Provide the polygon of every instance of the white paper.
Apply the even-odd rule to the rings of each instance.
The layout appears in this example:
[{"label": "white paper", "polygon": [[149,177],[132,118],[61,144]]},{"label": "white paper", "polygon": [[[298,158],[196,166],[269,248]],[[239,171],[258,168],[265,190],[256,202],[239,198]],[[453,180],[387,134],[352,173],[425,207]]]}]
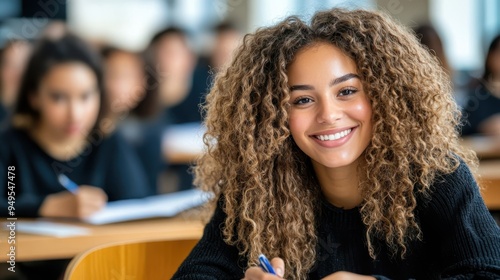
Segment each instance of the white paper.
[{"label": "white paper", "polygon": [[164,150],[169,151],[175,151],[178,153],[183,153],[200,154],[204,151],[203,135],[207,129],[199,123],[188,123],[176,125],[170,125],[163,135],[163,146]]},{"label": "white paper", "polygon": [[203,204],[210,198],[210,194],[199,190],[193,189],[178,192],[153,196],[140,199],[133,199],[110,202],[109,201],[105,208],[86,219],[83,220],[88,223],[97,225],[111,223],[148,218],[159,217],[171,217],[183,211]]},{"label": "white paper", "polygon": [[84,227],[77,226],[58,223],[43,221],[18,221],[16,231],[33,234],[45,235],[59,237],[65,237],[86,235],[90,234],[90,230]]}]

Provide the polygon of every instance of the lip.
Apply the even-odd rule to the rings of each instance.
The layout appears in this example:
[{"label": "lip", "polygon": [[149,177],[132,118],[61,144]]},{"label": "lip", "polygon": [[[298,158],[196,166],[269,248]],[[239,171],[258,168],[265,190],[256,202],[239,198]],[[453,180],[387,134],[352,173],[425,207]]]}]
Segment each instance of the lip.
[{"label": "lip", "polygon": [[[355,127],[347,127],[338,129],[330,130],[323,131],[309,136],[319,145],[326,148],[333,148],[341,146],[350,140],[356,130],[357,130],[358,126],[353,126]],[[323,141],[316,138],[315,136],[320,135],[326,135],[333,134],[344,131],[350,129],[351,129],[351,132],[346,136],[342,138],[335,140]]]},{"label": "lip", "polygon": [[67,126],[65,130],[67,134],[75,134],[81,131],[81,126],[79,125],[69,125],[71,126]]}]

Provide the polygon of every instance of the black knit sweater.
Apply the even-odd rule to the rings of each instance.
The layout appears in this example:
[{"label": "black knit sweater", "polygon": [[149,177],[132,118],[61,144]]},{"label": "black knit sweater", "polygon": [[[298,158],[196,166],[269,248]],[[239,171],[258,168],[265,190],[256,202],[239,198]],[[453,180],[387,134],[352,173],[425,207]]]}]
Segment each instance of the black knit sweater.
[{"label": "black knit sweater", "polygon": [[[391,257],[383,241],[376,242],[377,259],[373,260],[369,257],[365,239],[366,229],[361,220],[359,208],[345,210],[334,207],[323,199],[318,216],[318,242],[316,263],[309,273],[309,279],[320,279],[338,271],[347,271],[367,275],[372,275],[380,279],[500,279],[500,230],[485,206],[479,192],[478,187],[467,166],[463,162],[455,172],[436,178],[430,198],[418,197],[415,215],[423,234],[423,240],[411,242],[408,247],[407,257],[403,260]],[[203,237],[172,279],[243,279],[247,260],[239,256],[237,248],[224,243],[221,232],[221,226],[226,216],[219,205],[214,215],[205,229]]]}]

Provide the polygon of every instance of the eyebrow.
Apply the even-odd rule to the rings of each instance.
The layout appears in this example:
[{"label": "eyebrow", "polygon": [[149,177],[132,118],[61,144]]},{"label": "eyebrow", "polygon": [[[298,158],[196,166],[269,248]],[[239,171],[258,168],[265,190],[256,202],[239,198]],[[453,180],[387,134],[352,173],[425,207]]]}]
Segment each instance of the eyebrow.
[{"label": "eyebrow", "polygon": [[[332,80],[329,84],[330,87],[346,81],[355,78],[360,79],[360,76],[356,74],[352,73],[349,73],[342,76]],[[290,87],[290,91],[299,90],[313,90],[314,88],[313,86],[309,85],[294,85]]]}]

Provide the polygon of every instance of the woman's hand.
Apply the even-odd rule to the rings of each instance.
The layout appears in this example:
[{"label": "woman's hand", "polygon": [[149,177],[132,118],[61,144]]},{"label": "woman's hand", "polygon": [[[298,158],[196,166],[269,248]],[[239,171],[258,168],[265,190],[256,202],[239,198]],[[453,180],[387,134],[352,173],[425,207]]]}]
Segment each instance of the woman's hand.
[{"label": "woman's hand", "polygon": [[86,218],[104,207],[107,201],[107,196],[102,189],[93,186],[81,185],[75,194],[65,191],[49,195],[44,200],[39,210],[40,216],[47,217],[56,217],[79,218]]},{"label": "woman's hand", "polygon": [[369,276],[352,273],[350,272],[341,271],[334,273],[324,278],[321,279],[323,280],[375,280],[376,278]]},{"label": "woman's hand", "polygon": [[249,280],[270,279],[268,280],[276,279],[280,279],[284,276],[285,268],[284,261],[280,258],[274,258],[271,260],[271,264],[277,274],[277,276],[267,273],[261,268],[259,267],[252,267],[248,269],[245,273],[245,277],[244,280]]}]

